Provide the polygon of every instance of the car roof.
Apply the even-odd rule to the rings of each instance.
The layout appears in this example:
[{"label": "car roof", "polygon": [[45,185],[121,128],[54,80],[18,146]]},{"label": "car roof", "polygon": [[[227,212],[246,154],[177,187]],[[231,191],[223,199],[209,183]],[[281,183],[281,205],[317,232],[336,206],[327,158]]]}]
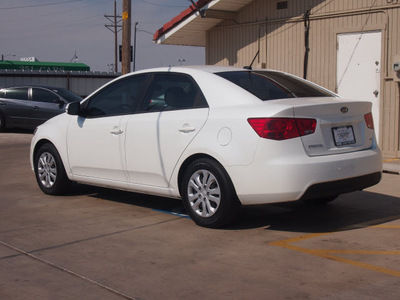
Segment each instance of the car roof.
[{"label": "car roof", "polygon": [[2,89],[19,88],[42,88],[50,90],[58,90],[62,89],[65,90],[65,88],[52,86],[40,85],[17,85],[15,86],[9,86],[1,88]]},{"label": "car roof", "polygon": [[[248,69],[231,66],[225,66],[205,65],[195,65],[191,66],[175,66],[154,68],[148,69],[144,69],[136,72],[134,73],[139,73],[162,72],[182,72],[187,73],[199,71],[210,73],[228,72],[241,71],[251,71]],[[274,70],[262,69],[262,71],[271,71],[280,72]],[[252,69],[255,70],[259,70],[257,69]]]}]

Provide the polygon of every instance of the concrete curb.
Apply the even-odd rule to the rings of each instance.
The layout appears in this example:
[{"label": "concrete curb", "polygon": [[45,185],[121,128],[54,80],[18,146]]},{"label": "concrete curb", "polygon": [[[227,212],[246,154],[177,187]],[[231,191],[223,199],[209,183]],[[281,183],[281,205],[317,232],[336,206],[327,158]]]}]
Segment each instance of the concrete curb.
[{"label": "concrete curb", "polygon": [[383,168],[384,172],[396,174],[399,174],[400,176],[400,159],[388,159],[383,161]]}]

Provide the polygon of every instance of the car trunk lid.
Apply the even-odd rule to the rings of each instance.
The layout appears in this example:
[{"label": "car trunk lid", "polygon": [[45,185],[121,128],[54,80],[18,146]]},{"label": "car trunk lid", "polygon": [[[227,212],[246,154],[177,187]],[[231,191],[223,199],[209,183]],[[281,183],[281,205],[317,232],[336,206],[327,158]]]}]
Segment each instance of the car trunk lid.
[{"label": "car trunk lid", "polygon": [[371,103],[367,101],[351,101],[338,98],[324,97],[326,98],[298,98],[285,101],[293,106],[293,113],[295,118],[313,118],[317,120],[316,131],[312,134],[302,136],[301,139],[306,153],[310,156],[318,156],[351,152],[358,151],[371,148],[374,141],[374,132],[373,128],[369,128],[366,123],[365,116],[371,113]]}]

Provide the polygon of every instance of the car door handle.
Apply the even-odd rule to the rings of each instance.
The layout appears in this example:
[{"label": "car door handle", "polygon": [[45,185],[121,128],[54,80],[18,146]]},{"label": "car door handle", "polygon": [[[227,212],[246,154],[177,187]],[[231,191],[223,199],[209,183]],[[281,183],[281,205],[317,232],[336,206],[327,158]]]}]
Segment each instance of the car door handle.
[{"label": "car door handle", "polygon": [[0,106],[5,106],[7,104],[5,102],[1,101],[0,102]]},{"label": "car door handle", "polygon": [[32,109],[37,110],[40,108],[37,106],[33,106]]},{"label": "car door handle", "polygon": [[119,129],[118,130],[114,130],[110,132],[111,134],[115,135],[119,135],[123,133],[123,130]]},{"label": "car door handle", "polygon": [[191,126],[185,125],[183,127],[179,129],[179,132],[186,133],[192,132],[195,131],[196,128]]}]

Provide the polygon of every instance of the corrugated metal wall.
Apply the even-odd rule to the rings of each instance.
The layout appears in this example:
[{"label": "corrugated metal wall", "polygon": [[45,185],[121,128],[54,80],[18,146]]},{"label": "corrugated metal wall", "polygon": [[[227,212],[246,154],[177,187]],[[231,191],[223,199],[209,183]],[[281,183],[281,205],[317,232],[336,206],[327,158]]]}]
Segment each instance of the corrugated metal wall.
[{"label": "corrugated metal wall", "polygon": [[288,0],[288,9],[277,10],[277,0],[256,0],[237,13],[236,22],[224,21],[207,33],[206,64],[244,66],[250,64],[259,49],[260,53],[255,62],[255,66],[286,71],[303,77],[305,45],[304,30],[304,16],[307,10],[311,8],[310,23],[310,47],[307,78],[333,91],[337,89],[336,74],[337,34],[341,33],[380,30],[382,34],[381,108],[381,123],[380,127],[381,147],[386,157],[400,157],[399,118],[400,111],[399,104],[399,83],[394,81],[395,74],[392,70],[393,59],[395,55],[400,55],[400,0]]},{"label": "corrugated metal wall", "polygon": [[85,97],[109,81],[121,75],[122,74],[116,73],[84,72],[57,72],[51,71],[47,72],[33,71],[10,71],[0,70],[0,88],[13,86],[30,85],[41,85],[59,87],[68,89],[77,94]]}]

